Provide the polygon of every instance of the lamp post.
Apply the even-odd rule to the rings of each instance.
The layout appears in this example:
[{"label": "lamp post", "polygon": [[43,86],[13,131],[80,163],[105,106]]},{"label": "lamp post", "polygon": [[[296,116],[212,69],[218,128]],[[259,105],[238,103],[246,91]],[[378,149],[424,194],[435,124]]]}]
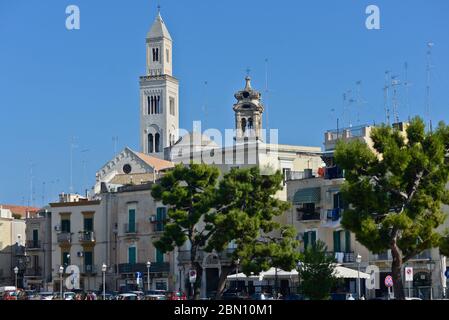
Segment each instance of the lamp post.
[{"label": "lamp post", "polygon": [[102,265],[103,284],[103,300],[105,300],[105,274],[107,270],[107,266],[104,262]]},{"label": "lamp post", "polygon": [[298,273],[298,283],[297,292],[299,292],[300,278],[300,274],[299,276],[300,271],[303,266],[302,262],[300,261],[298,261],[296,265]]},{"label": "lamp post", "polygon": [[236,292],[238,289],[238,279],[237,277],[239,276],[237,276],[239,272],[239,268],[240,260],[239,258],[235,261],[236,265],[236,277],[235,281],[236,287]]},{"label": "lamp post", "polygon": [[15,275],[15,286],[17,290],[18,282],[18,273],[19,269],[16,265],[13,270]]},{"label": "lamp post", "polygon": [[358,299],[362,298],[361,297],[361,291],[360,274],[360,265],[362,257],[359,253],[356,258],[357,267],[358,275],[357,281],[358,295]]},{"label": "lamp post", "polygon": [[63,295],[63,278],[64,268],[62,265],[59,267],[60,283],[60,295],[62,301]]},{"label": "lamp post", "polygon": [[434,263],[431,258],[429,258],[427,263],[428,271],[429,269],[430,286],[430,300],[433,300],[432,279],[432,272]]},{"label": "lamp post", "polygon": [[150,291],[150,274],[151,262],[148,260],[146,264],[147,270],[147,291]]}]

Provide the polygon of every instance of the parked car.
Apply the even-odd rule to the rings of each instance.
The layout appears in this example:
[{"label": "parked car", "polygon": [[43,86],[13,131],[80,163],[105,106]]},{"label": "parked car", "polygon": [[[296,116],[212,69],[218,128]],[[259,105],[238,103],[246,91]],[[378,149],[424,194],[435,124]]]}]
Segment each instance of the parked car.
[{"label": "parked car", "polygon": [[34,290],[20,290],[18,294],[18,300],[39,300],[39,297],[36,291]]},{"label": "parked car", "polygon": [[274,300],[273,296],[271,294],[267,293],[263,293],[263,294],[259,292],[260,293],[255,293],[252,295],[251,295],[249,299],[252,300]]},{"label": "parked car", "polygon": [[283,300],[304,300],[304,297],[302,295],[298,294],[289,294],[285,296],[284,295]]},{"label": "parked car", "polygon": [[162,290],[149,290],[151,291],[147,291],[144,297],[144,300],[167,300],[167,295],[166,291]]},{"label": "parked car", "polygon": [[138,300],[142,300],[144,296],[144,292],[142,291],[129,291],[128,293],[136,294],[138,298]]},{"label": "parked car", "polygon": [[229,289],[224,291],[221,297],[221,300],[244,300],[248,299],[248,295],[241,291],[233,289]]},{"label": "parked car", "polygon": [[53,300],[54,294],[53,292],[40,292],[38,295],[41,301],[42,300]]},{"label": "parked car", "polygon": [[174,291],[176,292],[169,292],[167,295],[168,300],[187,300],[186,294],[184,292],[178,291]]},{"label": "parked car", "polygon": [[123,293],[118,295],[118,300],[130,300],[135,301],[133,300],[138,300],[138,296],[136,294],[132,293]]},{"label": "parked car", "polygon": [[18,300],[18,293],[15,291],[7,291],[5,292],[4,292],[2,296],[2,300]]}]

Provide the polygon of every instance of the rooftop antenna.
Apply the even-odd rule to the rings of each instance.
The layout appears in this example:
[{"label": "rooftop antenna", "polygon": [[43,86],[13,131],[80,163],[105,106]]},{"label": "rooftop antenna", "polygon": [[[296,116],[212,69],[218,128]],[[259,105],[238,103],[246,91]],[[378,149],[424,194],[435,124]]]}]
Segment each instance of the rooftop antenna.
[{"label": "rooftop antenna", "polygon": [[30,161],[30,191],[29,206],[34,206],[34,199],[35,201],[34,192],[34,177],[33,172],[34,162],[32,161]]},{"label": "rooftop antenna", "polygon": [[398,106],[397,92],[397,88],[400,84],[400,79],[399,81],[398,76],[394,75],[395,76],[391,76],[391,86],[393,90],[392,103],[393,112],[394,120],[397,123],[399,123]]},{"label": "rooftop antenna", "polygon": [[265,96],[264,103],[265,111],[266,125],[267,131],[269,130],[269,126],[268,109],[268,95],[269,91],[268,86],[268,58],[265,58]]},{"label": "rooftop antenna", "polygon": [[356,100],[355,100],[357,108],[357,118],[356,120],[359,125],[360,123],[360,111],[363,105],[363,104],[367,103],[363,100],[361,93],[362,80],[359,80],[357,81],[356,82]]},{"label": "rooftop antenna", "polygon": [[75,137],[72,136],[70,143],[70,181],[69,192],[72,193],[73,193],[73,149],[77,147],[77,146],[75,143]]},{"label": "rooftop antenna", "polygon": [[[87,184],[86,181],[86,173],[87,161],[83,156],[82,163],[82,180],[83,186],[81,190],[84,190]],[[89,149],[85,149],[80,152],[83,154],[83,155],[90,151]]]},{"label": "rooftop antenna", "polygon": [[407,107],[409,114],[408,119],[411,120],[412,112],[412,110],[409,98],[409,88],[410,88],[412,84],[408,81],[408,64],[406,61],[404,64],[404,73],[405,79],[403,83],[405,88],[405,106]]},{"label": "rooftop antenna", "polygon": [[426,94],[426,113],[429,123],[429,129],[431,133],[432,131],[432,123],[430,113],[431,103],[430,98],[431,100],[431,70],[433,66],[432,65],[432,48],[435,44],[432,42],[428,42],[427,45],[428,48],[427,53],[427,62],[426,71],[427,75]]},{"label": "rooftop antenna", "polygon": [[384,108],[386,125],[389,126],[390,124],[390,112],[388,104],[389,94],[389,79],[390,71],[386,70],[388,71],[385,71],[385,81],[383,89],[384,93]]},{"label": "rooftop antenna", "polygon": [[44,180],[42,183],[42,206],[45,206],[46,204],[46,193],[45,189],[46,183]]}]

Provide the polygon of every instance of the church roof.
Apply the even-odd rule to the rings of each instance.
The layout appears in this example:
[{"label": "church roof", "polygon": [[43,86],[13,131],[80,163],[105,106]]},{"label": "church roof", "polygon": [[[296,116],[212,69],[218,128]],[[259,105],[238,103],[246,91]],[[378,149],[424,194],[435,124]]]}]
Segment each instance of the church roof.
[{"label": "church roof", "polygon": [[137,152],[132,152],[137,156],[143,161],[153,168],[158,171],[174,167],[174,163],[170,161],[163,160],[143,153]]},{"label": "church roof", "polygon": [[211,147],[216,147],[218,146],[216,142],[212,141],[208,136],[195,131],[194,132],[190,132],[181,137],[175,144],[176,145],[188,145],[206,147],[206,146]]},{"label": "church roof", "polygon": [[172,39],[164,22],[159,12],[150,30],[147,35],[147,39],[166,38],[170,40],[172,40]]}]

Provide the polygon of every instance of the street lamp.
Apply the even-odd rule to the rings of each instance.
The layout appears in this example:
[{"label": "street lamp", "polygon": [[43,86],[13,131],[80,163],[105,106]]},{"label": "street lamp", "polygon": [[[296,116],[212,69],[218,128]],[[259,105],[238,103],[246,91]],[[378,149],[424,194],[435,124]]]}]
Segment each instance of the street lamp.
[{"label": "street lamp", "polygon": [[433,300],[432,279],[432,272],[434,264],[434,263],[431,258],[429,258],[427,263],[427,267],[429,271],[430,285],[430,300]]},{"label": "street lamp", "polygon": [[64,268],[62,265],[59,267],[60,281],[60,295],[62,301],[63,293],[63,278]]},{"label": "street lamp", "polygon": [[360,273],[360,265],[362,258],[363,257],[359,254],[358,253],[356,259],[358,275],[357,282],[359,283],[357,284],[358,292],[358,299],[362,298],[361,297],[361,290]]},{"label": "street lamp", "polygon": [[146,264],[147,270],[147,291],[150,291],[150,275],[151,261],[148,260]]},{"label": "street lamp", "polygon": [[107,270],[107,266],[104,262],[102,265],[103,282],[103,300],[105,300],[105,274]]},{"label": "street lamp", "polygon": [[15,286],[17,290],[18,282],[18,273],[19,269],[16,265],[13,270],[15,275]]},{"label": "street lamp", "polygon": [[239,268],[240,260],[239,258],[235,261],[236,265],[236,277],[235,281],[236,287],[236,292],[238,289],[238,276],[237,276],[239,272]]},{"label": "street lamp", "polygon": [[300,270],[302,269],[303,265],[301,261],[298,261],[296,265],[298,273],[298,281],[297,286],[298,284],[297,290],[299,293],[300,277]]}]

